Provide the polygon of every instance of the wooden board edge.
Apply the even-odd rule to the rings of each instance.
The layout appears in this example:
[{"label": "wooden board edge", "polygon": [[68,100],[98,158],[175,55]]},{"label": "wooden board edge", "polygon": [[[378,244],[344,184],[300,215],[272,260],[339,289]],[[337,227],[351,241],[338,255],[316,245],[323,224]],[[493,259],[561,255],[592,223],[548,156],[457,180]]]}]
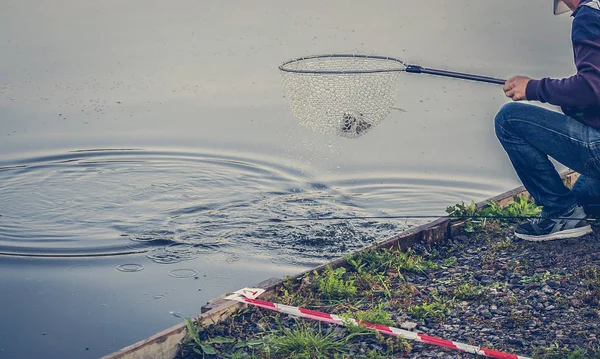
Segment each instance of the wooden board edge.
[{"label": "wooden board edge", "polygon": [[[180,323],[129,346],[123,348],[115,352],[102,357],[99,359],[173,359],[177,352],[179,345],[185,336],[186,328],[185,323]],[[215,324],[227,318],[236,311],[247,305],[237,302],[223,299],[224,295],[208,302],[201,314],[192,320],[205,325]],[[271,278],[251,286],[252,287],[261,288],[271,292],[283,281],[278,278]]]}]

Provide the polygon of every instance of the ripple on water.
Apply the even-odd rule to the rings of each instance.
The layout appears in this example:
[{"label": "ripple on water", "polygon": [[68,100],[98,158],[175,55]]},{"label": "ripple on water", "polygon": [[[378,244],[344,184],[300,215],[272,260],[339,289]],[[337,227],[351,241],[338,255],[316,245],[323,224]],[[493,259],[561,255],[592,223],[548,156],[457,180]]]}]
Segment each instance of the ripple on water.
[{"label": "ripple on water", "polygon": [[172,270],[168,272],[168,275],[175,278],[187,278],[198,277],[199,273],[197,270],[184,268],[185,269],[178,269]]},{"label": "ripple on water", "polygon": [[478,189],[482,194],[486,186],[427,179],[416,176],[406,177],[383,174],[317,181],[307,177],[302,169],[286,167],[283,160],[266,160],[225,155],[127,150],[72,151],[61,155],[25,159],[0,164],[0,254],[28,256],[70,256],[77,257],[128,254],[144,252],[147,258],[157,263],[171,264],[198,258],[226,263],[242,261],[251,253],[264,253],[275,264],[317,264],[359,248],[408,228],[412,224],[405,220],[371,220],[367,219],[321,220],[325,218],[430,213],[435,208],[441,215],[444,207],[423,194],[433,192],[432,197],[442,197],[448,204],[476,197]]},{"label": "ripple on water", "polygon": [[[227,211],[236,206],[238,212],[244,211],[244,207],[253,203],[269,187],[279,188],[284,183],[295,182],[297,170],[268,162],[224,155],[144,151],[138,150],[90,150],[0,163],[0,254],[29,256],[71,256],[75,257],[126,254],[152,251],[157,248],[177,243],[192,243],[198,245],[193,252],[212,253],[227,245],[226,230],[215,219],[227,217]],[[164,261],[173,262],[174,252],[167,248]],[[180,253],[183,260],[190,258],[190,250]]]},{"label": "ripple on water", "polygon": [[155,249],[150,252],[146,254],[146,257],[156,263],[165,264],[172,264],[196,258],[200,255],[193,244],[178,243],[174,243],[164,247]]},{"label": "ripple on water", "polygon": [[73,273],[87,273],[94,272],[97,268],[92,264],[76,264],[74,265],[69,265],[66,269],[68,272]]},{"label": "ripple on water", "polygon": [[131,264],[122,264],[117,266],[116,269],[122,272],[138,272],[144,270],[145,267],[143,265],[139,264],[129,263]]}]

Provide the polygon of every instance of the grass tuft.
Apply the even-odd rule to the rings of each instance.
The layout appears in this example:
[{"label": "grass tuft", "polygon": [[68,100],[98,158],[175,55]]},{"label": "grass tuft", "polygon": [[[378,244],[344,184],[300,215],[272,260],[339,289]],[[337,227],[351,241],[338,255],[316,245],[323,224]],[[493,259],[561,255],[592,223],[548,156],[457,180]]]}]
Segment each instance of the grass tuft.
[{"label": "grass tuft", "polygon": [[344,342],[336,339],[333,333],[328,330],[323,330],[320,325],[316,330],[303,324],[299,324],[292,329],[285,328],[271,335],[266,338],[266,343],[275,357],[280,358],[287,357],[303,359],[324,358],[331,358],[334,354],[339,353],[344,351]]}]

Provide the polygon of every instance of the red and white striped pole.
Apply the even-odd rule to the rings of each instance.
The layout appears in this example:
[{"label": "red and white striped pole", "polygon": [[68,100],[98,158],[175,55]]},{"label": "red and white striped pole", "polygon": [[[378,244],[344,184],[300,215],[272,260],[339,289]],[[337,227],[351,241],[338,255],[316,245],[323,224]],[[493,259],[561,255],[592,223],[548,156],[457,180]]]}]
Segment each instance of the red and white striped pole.
[{"label": "red and white striped pole", "polygon": [[384,325],[343,318],[333,314],[310,310],[256,299],[265,290],[258,288],[244,288],[225,298],[225,299],[232,300],[279,312],[298,317],[306,318],[343,326],[349,325],[362,325],[370,329],[387,335],[405,338],[406,339],[430,344],[446,348],[493,358],[502,359],[532,359],[528,357],[515,355],[481,347],[456,342],[430,336]]}]

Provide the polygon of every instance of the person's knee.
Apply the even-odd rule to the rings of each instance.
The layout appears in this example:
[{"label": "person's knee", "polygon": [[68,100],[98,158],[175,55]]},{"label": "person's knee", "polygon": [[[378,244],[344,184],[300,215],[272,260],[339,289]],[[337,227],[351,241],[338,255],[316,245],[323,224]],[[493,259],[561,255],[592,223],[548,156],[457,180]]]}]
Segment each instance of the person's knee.
[{"label": "person's knee", "polygon": [[529,105],[523,103],[515,102],[511,102],[504,104],[495,117],[495,130],[497,138],[501,138],[501,134],[509,128],[509,120],[518,117],[518,114],[523,112],[525,108]]},{"label": "person's knee", "polygon": [[502,124],[505,123],[508,119],[516,117],[515,115],[523,112],[525,108],[529,105],[523,103],[515,102],[510,102],[503,105],[497,114],[494,122]]}]

